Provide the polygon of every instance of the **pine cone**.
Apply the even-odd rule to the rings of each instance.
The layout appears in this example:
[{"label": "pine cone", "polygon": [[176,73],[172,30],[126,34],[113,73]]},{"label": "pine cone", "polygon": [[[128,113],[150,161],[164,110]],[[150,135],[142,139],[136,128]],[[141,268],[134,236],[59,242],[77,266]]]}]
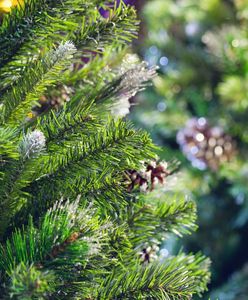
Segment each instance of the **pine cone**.
[{"label": "pine cone", "polygon": [[70,101],[70,97],[73,91],[72,89],[65,85],[61,85],[51,91],[48,96],[42,96],[40,100],[41,104],[43,104],[47,100],[50,106],[54,108],[58,108],[64,105],[65,102],[69,102]]},{"label": "pine cone", "polygon": [[148,191],[152,191],[158,183],[162,184],[163,185],[167,176],[171,174],[171,173],[168,169],[168,164],[165,162],[161,162],[151,161],[148,163],[144,163],[144,165],[143,170],[139,171],[134,170],[130,170],[126,172],[126,176],[128,179],[128,188],[127,188],[129,192],[133,191],[136,187],[139,187],[140,191],[146,192]]},{"label": "pine cone", "polygon": [[199,169],[203,170],[208,167],[215,171],[219,168],[220,164],[229,161],[234,156],[236,147],[235,143],[229,135],[225,134],[222,128],[218,126],[214,127],[210,126],[205,118],[192,118],[187,122],[186,127],[180,130],[177,135],[177,141],[186,157],[191,161],[193,166]]},{"label": "pine cone", "polygon": [[28,114],[27,119],[27,120],[31,120],[33,119],[44,112],[52,108],[58,109],[58,108],[62,106],[67,102],[69,102],[71,97],[73,93],[73,89],[65,85],[60,85],[48,92],[47,94],[40,96],[39,103],[40,104],[34,107],[33,107],[32,111]]},{"label": "pine cone", "polygon": [[139,251],[139,255],[143,264],[147,264],[158,259],[158,255],[157,254],[159,250],[159,246],[156,244],[152,244],[154,245],[148,246],[145,249],[144,247],[140,253]]}]

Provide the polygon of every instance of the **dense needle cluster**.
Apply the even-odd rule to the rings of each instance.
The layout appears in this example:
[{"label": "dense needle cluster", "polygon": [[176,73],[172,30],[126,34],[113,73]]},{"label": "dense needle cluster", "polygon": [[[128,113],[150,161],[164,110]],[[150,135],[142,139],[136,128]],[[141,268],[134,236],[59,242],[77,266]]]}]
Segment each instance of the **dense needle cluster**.
[{"label": "dense needle cluster", "polygon": [[[190,255],[182,253],[165,259],[144,264],[138,253],[156,239],[159,248],[171,232],[180,236],[195,231],[196,205],[183,193],[179,196],[164,193],[159,199],[148,193],[138,193],[127,187],[124,177],[131,170],[140,170],[144,165],[141,161],[152,161],[145,165],[145,172],[149,179],[149,189],[154,189],[158,181],[162,183],[167,175],[166,165],[155,162],[155,148],[147,132],[134,129],[131,123],[120,118],[129,110],[129,98],[145,87],[155,75],[155,68],[150,68],[144,63],[135,63],[123,71],[122,59],[129,50],[126,45],[136,36],[138,23],[134,9],[121,2],[119,6],[109,6],[101,0],[26,0],[22,6],[17,6],[4,18],[0,30],[0,206],[0,292],[3,299],[131,299],[189,299],[194,295],[203,293],[209,280],[209,260],[200,254]],[[110,9],[108,18],[102,18],[99,7]],[[82,65],[82,59],[85,53],[94,53],[87,62]],[[41,101],[48,104],[43,110]],[[81,64],[80,68],[71,67]]]}]

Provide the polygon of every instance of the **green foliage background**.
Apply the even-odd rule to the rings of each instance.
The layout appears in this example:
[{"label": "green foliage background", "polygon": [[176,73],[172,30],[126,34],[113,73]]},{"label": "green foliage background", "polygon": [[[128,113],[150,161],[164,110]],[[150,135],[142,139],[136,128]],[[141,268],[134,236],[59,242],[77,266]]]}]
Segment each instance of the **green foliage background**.
[{"label": "green foliage background", "polygon": [[[236,279],[243,276],[243,271],[232,281],[231,277],[233,272],[238,272],[248,260],[247,251],[248,215],[248,185],[247,143],[248,131],[247,116],[248,98],[247,87],[248,65],[248,2],[244,0],[213,0],[207,1],[185,0],[179,1],[161,0],[147,1],[142,11],[145,29],[145,35],[141,37],[139,52],[151,65],[158,64],[160,68],[160,77],[154,80],[154,86],[139,96],[137,100],[139,104],[133,108],[132,118],[136,124],[150,131],[156,143],[165,146],[163,157],[167,159],[174,157],[181,161],[181,178],[175,188],[189,190],[197,201],[199,216],[199,231],[182,244],[189,251],[201,250],[212,258],[212,282],[211,289],[219,287],[229,278],[228,282],[224,287],[225,292],[221,293],[221,288],[213,296],[223,300],[230,299],[240,299],[247,296],[247,282]],[[212,126],[220,126],[237,141],[237,153],[231,162],[221,165],[216,172],[209,170],[201,171],[193,168],[181,152],[176,141],[176,134],[191,117],[206,117]]]}]

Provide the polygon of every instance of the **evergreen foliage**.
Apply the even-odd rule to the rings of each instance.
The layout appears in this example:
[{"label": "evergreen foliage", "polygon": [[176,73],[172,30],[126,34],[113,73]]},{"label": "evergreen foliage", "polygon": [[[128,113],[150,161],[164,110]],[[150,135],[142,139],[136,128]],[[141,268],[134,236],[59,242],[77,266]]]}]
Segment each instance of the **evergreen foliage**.
[{"label": "evergreen foliage", "polygon": [[[154,160],[156,149],[147,133],[133,128],[132,124],[120,118],[114,107],[119,105],[120,113],[123,105],[155,76],[155,68],[148,69],[144,63],[126,64],[118,67],[127,50],[125,45],[135,37],[138,23],[134,9],[122,3],[110,11],[110,18],[103,18],[98,11],[103,1],[71,0],[52,1],[44,0],[26,0],[15,7],[4,17],[0,30],[0,108],[1,112],[0,129],[0,283],[1,299],[186,299],[204,293],[209,279],[209,260],[200,254],[180,254],[161,258],[148,264],[143,264],[139,254],[147,243],[161,243],[171,233],[181,236],[195,230],[196,210],[195,203],[182,193],[175,195],[164,192],[159,200],[152,194],[143,194],[137,188],[130,192],[126,189],[130,179],[125,176],[127,170],[141,170],[144,161]],[[70,101],[54,107],[50,101],[52,92],[61,90],[61,86],[67,86],[71,92],[69,96]]]},{"label": "evergreen foliage", "polygon": [[[177,186],[180,190],[184,189],[190,191],[197,202],[199,214],[199,229],[196,234],[186,238],[183,244],[189,252],[201,250],[212,259],[212,289],[223,285],[234,272],[238,272],[247,261],[248,204],[247,173],[247,104],[248,47],[247,14],[248,1],[244,0],[227,1],[223,0],[204,1],[188,0],[156,0],[147,2],[143,11],[148,36],[141,42],[147,46],[140,48],[140,53],[151,65],[158,64],[160,68],[160,76],[154,80],[154,86],[138,97],[140,104],[133,111],[133,121],[150,132],[153,138],[160,146],[167,145],[163,158],[169,158],[172,154],[182,162],[182,184]],[[229,279],[230,288],[225,285],[226,294],[222,299],[228,299],[228,289],[231,295],[247,295],[247,284],[237,284],[237,290],[232,294],[231,289],[235,290],[235,280]],[[226,155],[223,145],[232,150]],[[219,296],[216,292],[213,299]],[[234,297],[230,299],[239,299],[239,296]]]},{"label": "evergreen foliage", "polygon": [[240,270],[239,270],[232,275],[225,284],[212,293],[211,294],[211,299],[228,300],[233,300],[237,299],[244,300],[247,298],[248,291],[247,288],[247,280],[248,272],[247,265],[246,265]]}]

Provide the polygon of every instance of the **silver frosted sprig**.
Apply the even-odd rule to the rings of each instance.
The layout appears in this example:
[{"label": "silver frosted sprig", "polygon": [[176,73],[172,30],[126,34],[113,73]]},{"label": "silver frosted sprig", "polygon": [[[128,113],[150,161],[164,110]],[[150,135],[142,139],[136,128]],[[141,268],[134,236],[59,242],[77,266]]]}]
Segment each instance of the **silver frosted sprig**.
[{"label": "silver frosted sprig", "polygon": [[55,51],[50,52],[49,59],[54,63],[55,63],[60,60],[64,58],[69,59],[76,51],[77,50],[75,46],[72,42],[68,41],[64,42],[61,42],[60,44]]},{"label": "silver frosted sprig", "polygon": [[39,130],[35,130],[31,132],[30,132],[25,135],[24,136],[21,142],[19,147],[19,151],[23,159],[32,158],[39,155],[41,152],[45,150],[46,143],[46,139],[44,133]]},{"label": "silver frosted sprig", "polygon": [[123,94],[128,94],[132,96],[138,92],[140,90],[147,86],[147,82],[153,79],[157,74],[156,70],[158,70],[156,66],[149,68],[147,63],[144,61],[140,63],[136,65],[135,65],[124,73],[123,73],[121,77],[120,90]]},{"label": "silver frosted sprig", "polygon": [[[115,88],[115,93],[117,96],[117,100],[111,108],[111,114],[117,117],[122,117],[126,116],[129,112],[131,105],[129,100],[134,96],[140,91],[144,90],[145,87],[147,87],[149,81],[156,77],[157,73],[157,66],[149,68],[147,63],[144,61],[138,64],[132,64],[131,63],[132,67],[124,72],[121,72],[121,75],[119,85]],[[121,69],[125,71],[125,68]]]}]

